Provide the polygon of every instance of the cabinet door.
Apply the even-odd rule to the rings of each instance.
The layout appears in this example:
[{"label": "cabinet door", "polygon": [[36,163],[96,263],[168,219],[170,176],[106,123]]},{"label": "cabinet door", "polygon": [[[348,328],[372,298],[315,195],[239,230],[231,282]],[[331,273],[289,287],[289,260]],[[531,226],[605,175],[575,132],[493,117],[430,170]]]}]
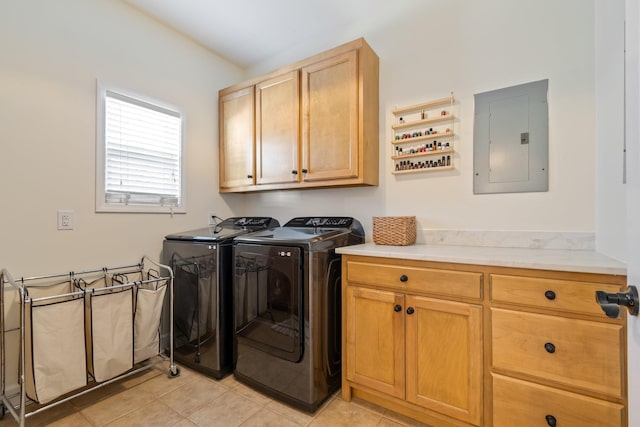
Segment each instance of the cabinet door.
[{"label": "cabinet door", "polygon": [[219,98],[219,130],[220,134],[219,143],[219,187],[224,188],[229,188],[254,184],[254,140],[255,136],[254,125],[254,85],[225,95]]},{"label": "cabinet door", "polygon": [[259,83],[256,88],[256,184],[286,183],[299,181],[300,174],[299,165],[299,124],[300,120],[299,95],[299,74],[297,70]]},{"label": "cabinet door", "polygon": [[358,109],[359,101],[357,51],[351,51],[302,68],[302,100],[303,122],[302,142],[303,160],[303,180],[310,181],[357,178],[359,165],[359,116]]},{"label": "cabinet door", "polygon": [[382,291],[348,286],[346,290],[346,352],[347,356],[346,365],[346,379],[399,398],[404,398],[404,326],[403,295],[388,291]]},{"label": "cabinet door", "polygon": [[406,296],[406,379],[407,401],[472,424],[480,425],[482,402],[482,358],[481,325],[482,308],[480,306],[413,296]]}]

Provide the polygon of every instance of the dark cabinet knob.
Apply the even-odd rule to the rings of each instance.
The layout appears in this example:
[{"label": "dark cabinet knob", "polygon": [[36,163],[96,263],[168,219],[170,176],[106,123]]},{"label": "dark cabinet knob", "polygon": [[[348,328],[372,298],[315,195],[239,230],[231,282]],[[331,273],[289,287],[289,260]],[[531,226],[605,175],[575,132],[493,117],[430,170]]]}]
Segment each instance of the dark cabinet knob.
[{"label": "dark cabinet knob", "polygon": [[544,344],[545,349],[547,352],[552,354],[553,353],[556,351],[555,345],[552,343],[548,342]]},{"label": "dark cabinet knob", "polygon": [[298,171],[297,170],[293,170],[290,172],[294,175],[297,175],[298,173]]},{"label": "dark cabinet knob", "polygon": [[400,276],[400,281],[403,282],[407,282],[408,280],[408,276],[403,274],[403,275]]},{"label": "dark cabinet knob", "polygon": [[253,177],[253,176],[249,174],[248,176],[247,174],[247,178],[249,179],[252,179]]},{"label": "dark cabinet knob", "polygon": [[398,304],[397,303],[394,307],[394,311],[396,312],[400,312],[402,310],[402,306]]},{"label": "dark cabinet knob", "polygon": [[552,427],[556,427],[557,426],[557,422],[556,418],[552,415],[546,415],[545,418],[548,425],[548,426]]},{"label": "dark cabinet knob", "polygon": [[414,313],[414,311],[415,311],[413,307],[408,307],[406,311],[408,315],[409,314],[410,315]]},{"label": "dark cabinet knob", "polygon": [[544,295],[549,300],[555,300],[556,296],[555,292],[551,290],[547,290]]},{"label": "dark cabinet knob", "polygon": [[308,173],[308,169],[304,168],[302,169],[302,173],[304,173],[304,174]]}]

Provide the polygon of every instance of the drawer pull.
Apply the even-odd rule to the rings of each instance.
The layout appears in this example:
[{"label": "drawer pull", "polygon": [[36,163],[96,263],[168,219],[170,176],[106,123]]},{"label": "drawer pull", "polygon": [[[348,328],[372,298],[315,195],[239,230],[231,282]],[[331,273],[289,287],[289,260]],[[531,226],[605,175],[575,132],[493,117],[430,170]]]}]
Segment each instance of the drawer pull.
[{"label": "drawer pull", "polygon": [[394,307],[394,311],[396,312],[400,312],[402,310],[402,306],[398,304],[397,303]]},{"label": "drawer pull", "polygon": [[552,427],[556,427],[557,426],[557,422],[556,418],[552,415],[546,415],[545,418],[548,425],[548,426]]},{"label": "drawer pull", "polygon": [[408,276],[403,274],[403,275],[400,276],[400,281],[403,282],[407,282],[408,280]]},{"label": "drawer pull", "polygon": [[409,307],[408,309],[407,307],[406,313],[410,315],[414,313],[414,311],[415,311],[413,307]]},{"label": "drawer pull", "polygon": [[554,344],[549,342],[548,342],[544,344],[545,350],[549,353],[554,353],[556,349]]},{"label": "drawer pull", "polygon": [[547,290],[544,295],[549,300],[555,300],[556,296],[555,292],[551,290]]}]

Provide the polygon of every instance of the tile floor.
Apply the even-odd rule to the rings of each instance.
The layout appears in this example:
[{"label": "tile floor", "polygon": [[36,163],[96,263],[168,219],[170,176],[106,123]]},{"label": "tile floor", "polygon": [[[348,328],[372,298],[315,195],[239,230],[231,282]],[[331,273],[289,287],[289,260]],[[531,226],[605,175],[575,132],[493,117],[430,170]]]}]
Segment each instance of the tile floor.
[{"label": "tile floor", "polygon": [[[403,426],[425,426],[418,422],[357,399],[349,403],[342,400],[338,392],[313,414],[300,411],[273,400],[236,381],[232,374],[218,381],[181,366],[180,377],[168,378],[168,361],[151,369],[129,377],[27,418],[26,426],[90,427],[95,426],[154,426],[203,427],[208,426],[241,427],[272,426],[285,427],[308,426],[314,427],[327,426],[378,426],[382,427]],[[8,412],[0,422],[0,427],[7,427],[18,425]]]}]

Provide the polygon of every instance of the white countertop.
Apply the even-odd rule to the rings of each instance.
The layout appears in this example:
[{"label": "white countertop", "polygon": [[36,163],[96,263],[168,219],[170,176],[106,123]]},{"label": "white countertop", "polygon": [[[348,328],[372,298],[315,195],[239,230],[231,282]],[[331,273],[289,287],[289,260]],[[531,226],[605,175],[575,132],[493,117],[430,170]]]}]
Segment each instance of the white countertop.
[{"label": "white countertop", "polygon": [[537,249],[472,246],[427,245],[421,244],[406,246],[395,246],[377,245],[372,242],[359,245],[349,246],[338,248],[336,252],[343,254],[428,261],[483,265],[577,272],[622,275],[627,275],[627,264],[590,250]]}]

